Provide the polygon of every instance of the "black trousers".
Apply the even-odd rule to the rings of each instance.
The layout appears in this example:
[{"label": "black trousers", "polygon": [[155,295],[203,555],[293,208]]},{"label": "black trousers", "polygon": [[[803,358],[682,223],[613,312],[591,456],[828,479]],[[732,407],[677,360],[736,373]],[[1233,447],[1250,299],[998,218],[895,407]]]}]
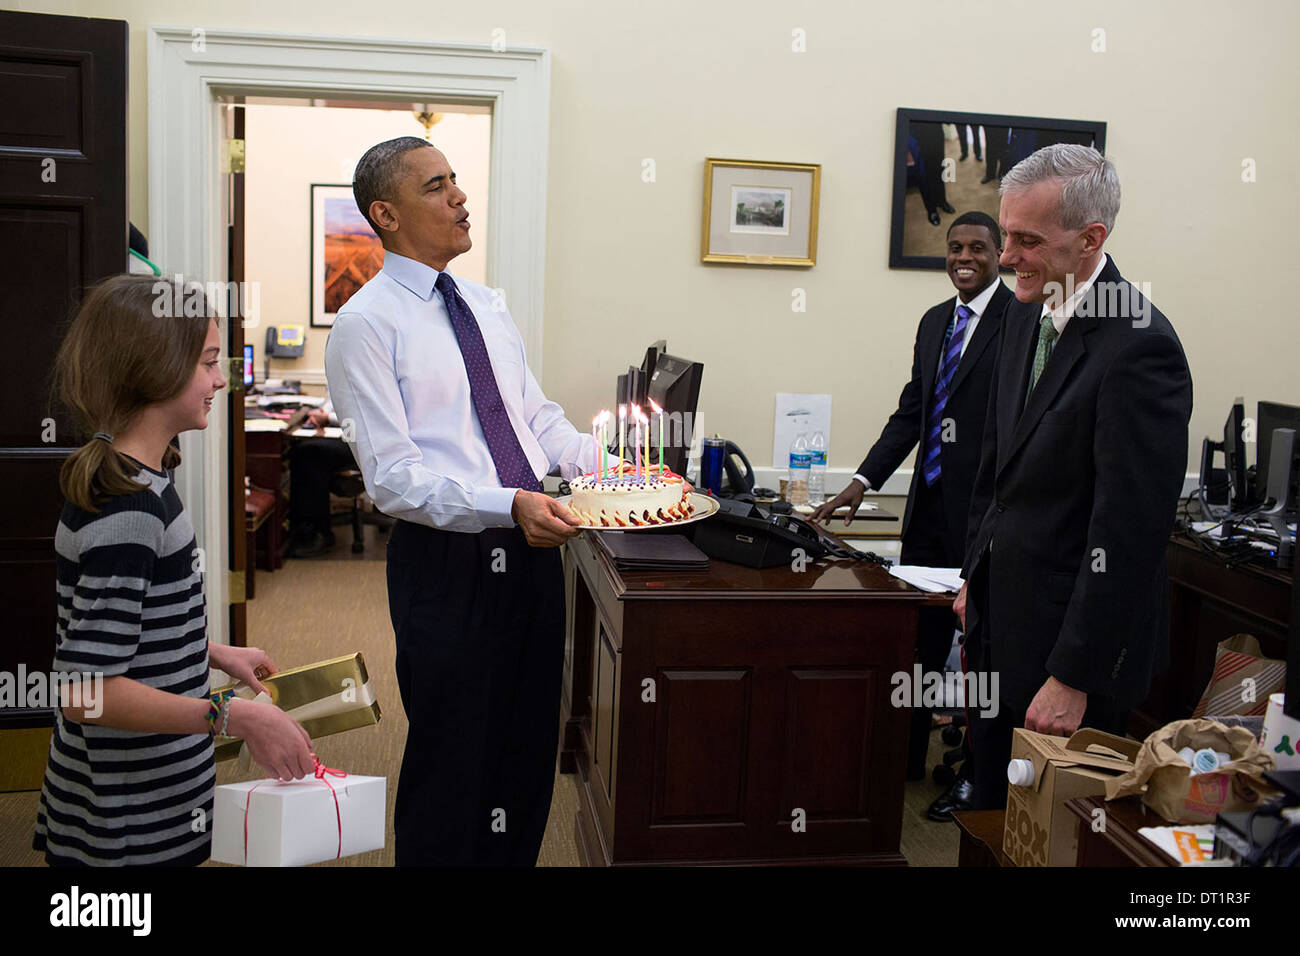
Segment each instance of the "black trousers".
[{"label": "black trousers", "polygon": [[290,534],[298,538],[316,532],[324,534],[330,531],[329,504],[329,484],[333,475],[342,470],[356,467],[352,453],[343,440],[331,438],[308,438],[293,442],[290,452]]},{"label": "black trousers", "polygon": [[400,693],[409,724],[395,805],[395,861],[398,866],[451,865],[533,866],[536,862],[549,814],[557,754],[565,617],[562,570],[558,549],[530,547],[519,529],[490,529],[477,534],[446,532],[399,520],[389,535],[387,571],[390,611],[396,638],[396,668]]},{"label": "black trousers", "polygon": [[[1006,805],[1008,782],[1006,773],[1011,751],[1014,729],[1023,728],[1029,702],[1012,703],[1000,698],[996,715],[982,717],[974,704],[967,707],[971,723],[969,736],[974,752],[974,809],[1002,809]],[[997,625],[989,616],[986,590],[987,572],[975,576],[970,585],[978,594],[968,594],[968,600],[977,600],[980,617],[975,640],[966,646],[971,657],[970,670],[985,671],[1004,665],[990,658],[988,636]],[[1124,736],[1131,705],[1119,703],[1115,698],[1089,695],[1080,726]],[[1048,676],[1045,671],[1040,677],[1044,683]],[[992,559],[992,554],[984,556],[986,562]],[[992,687],[991,682],[981,686]]]},{"label": "black trousers", "polygon": [[[900,556],[901,564],[936,567],[955,567],[961,564],[961,555],[954,550],[957,546],[948,532],[943,503],[943,480],[941,476],[932,487],[920,479],[913,502],[911,516]],[[942,673],[959,620],[949,607],[923,607],[918,610],[918,625],[916,658],[925,673]],[[912,779],[924,776],[931,728],[932,712],[930,708],[916,707],[912,712],[907,761],[907,776]]]}]

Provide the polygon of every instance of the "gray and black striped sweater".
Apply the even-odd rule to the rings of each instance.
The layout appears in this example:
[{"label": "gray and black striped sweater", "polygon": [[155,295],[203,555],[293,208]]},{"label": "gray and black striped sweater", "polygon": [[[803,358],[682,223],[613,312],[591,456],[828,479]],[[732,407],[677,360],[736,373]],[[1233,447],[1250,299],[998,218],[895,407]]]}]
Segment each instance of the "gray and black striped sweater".
[{"label": "gray and black striped sweater", "polygon": [[[138,478],[149,483],[136,493],[111,497],[97,515],[65,503],[56,535],[58,616],[54,669],[58,672],[122,675],[163,691],[198,698],[208,694],[209,668],[204,597],[194,531],[169,476],[143,466]],[[33,843],[54,865],[193,865],[208,859],[215,770],[210,736],[142,733],[69,721],[57,710]]]}]

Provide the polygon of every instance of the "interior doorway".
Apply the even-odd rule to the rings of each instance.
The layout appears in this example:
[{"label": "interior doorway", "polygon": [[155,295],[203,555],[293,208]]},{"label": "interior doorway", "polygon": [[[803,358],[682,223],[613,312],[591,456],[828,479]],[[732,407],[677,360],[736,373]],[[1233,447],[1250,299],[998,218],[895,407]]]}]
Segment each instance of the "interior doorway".
[{"label": "interior doorway", "polygon": [[[221,169],[222,105],[257,98],[321,100],[347,104],[328,108],[374,109],[373,103],[444,105],[468,114],[484,109],[490,129],[486,218],[476,216],[486,235],[475,239],[484,256],[484,280],[504,299],[520,331],[534,371],[540,375],[545,249],[546,165],[549,119],[549,52],[542,49],[508,48],[377,39],[278,35],[209,30],[198,38],[190,30],[154,27],[149,30],[149,157],[151,250],[165,274],[178,272],[208,281],[228,281],[229,226],[226,215],[226,175]],[[230,521],[241,492],[231,468],[231,421],[221,415],[204,432],[182,435],[182,453],[190,466],[178,473],[178,489],[191,515],[210,569],[229,569],[234,540]],[[233,599],[241,598],[239,580],[210,570],[205,581],[212,638],[230,638]],[[246,329],[261,346],[272,314],[261,302],[261,329]],[[302,226],[292,223],[277,232],[299,236]],[[302,144],[304,158],[319,146],[319,141]],[[332,183],[344,181],[336,159]],[[298,273],[306,283],[307,266]],[[298,319],[310,329],[309,316]]]},{"label": "interior doorway", "polygon": [[[401,136],[421,137],[441,149],[451,162],[475,223],[472,248],[451,265],[456,276],[485,284],[489,269],[491,108],[484,104],[226,95],[221,98],[222,119],[236,142],[222,145],[221,154],[233,158],[229,195],[231,231],[229,273],[240,298],[229,333],[231,356],[248,356],[239,366],[240,379],[231,378],[229,479],[231,494],[231,570],[248,602],[276,582],[267,576],[289,560],[373,558],[387,522],[369,510],[353,460],[331,411],[324,370],[324,351],[332,320],[346,300],[381,269],[384,255],[379,240],[357,208],[350,185],[357,162],[370,145]],[[257,616],[238,603],[238,585],[232,588],[230,642],[244,645]]]}]

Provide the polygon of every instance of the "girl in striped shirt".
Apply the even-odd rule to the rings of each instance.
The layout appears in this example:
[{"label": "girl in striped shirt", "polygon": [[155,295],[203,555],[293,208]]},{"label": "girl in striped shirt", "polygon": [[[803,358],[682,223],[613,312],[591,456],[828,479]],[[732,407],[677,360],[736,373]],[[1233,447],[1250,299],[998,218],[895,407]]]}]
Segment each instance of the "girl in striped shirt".
[{"label": "girl in striped shirt", "polygon": [[[180,431],[205,428],[214,395],[224,386],[219,328],[200,292],[150,277],[119,275],[91,288],[61,347],[57,365],[58,395],[95,436],[65,461],[59,481],[66,500],[56,535],[58,617],[54,671],[103,681],[100,700],[90,708],[65,699],[56,716],[33,844],[52,865],[192,865],[208,859],[214,781],[213,732],[243,737],[257,763],[278,779],[295,779],[313,771],[309,737],[299,724],[273,705],[239,699],[213,704],[208,695],[209,662],[255,689],[278,668],[263,651],[207,642],[203,586],[194,532],[171,479],[180,458],[172,440]],[[171,303],[202,301],[199,315],[172,315]]]}]

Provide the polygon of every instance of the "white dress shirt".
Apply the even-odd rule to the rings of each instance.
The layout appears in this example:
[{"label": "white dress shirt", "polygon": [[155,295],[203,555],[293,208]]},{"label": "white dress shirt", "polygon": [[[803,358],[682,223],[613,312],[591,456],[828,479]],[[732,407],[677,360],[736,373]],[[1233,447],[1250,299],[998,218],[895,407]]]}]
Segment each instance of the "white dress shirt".
[{"label": "white dress shirt", "polygon": [[[962,303],[959,296],[954,304],[950,326],[957,320],[957,306],[964,304],[972,313],[966,324],[961,349],[962,357],[970,342],[976,327],[983,313],[987,308],[1001,280],[996,274],[994,280],[968,303]],[[936,383],[941,372],[947,351],[942,348],[936,373]],[[860,474],[854,474],[853,477],[867,489],[871,488],[869,480]]]},{"label": "white dress shirt", "polygon": [[1045,303],[1041,315],[1045,316],[1050,313],[1053,318],[1053,324],[1059,336],[1072,316],[1079,302],[1095,282],[1108,261],[1107,254],[1103,253],[1089,279],[1076,287],[1073,293],[1055,309],[1051,309]]},{"label": "white dress shirt", "polygon": [[[502,488],[475,409],[461,351],[440,292],[434,288],[439,272],[424,264],[387,250],[382,270],[343,305],[331,330],[324,355],[329,391],[341,422],[353,422],[351,448],[363,474],[368,494],[383,514],[459,533],[515,525],[510,513],[517,488]],[[527,365],[522,339],[503,303],[486,286],[455,276],[456,285],[478,321],[501,397],[520,444],[539,481],[557,465],[566,480],[596,467],[593,441],[568,422],[561,407],[547,400]]]},{"label": "white dress shirt", "polygon": [[[957,319],[957,306],[964,304],[972,313],[965,327],[961,350],[962,357],[969,344],[982,315],[992,298],[1000,281],[1000,276],[995,276],[994,280],[968,303],[961,303],[959,296],[954,306],[952,316],[949,321],[951,326]],[[936,375],[936,382],[943,367],[945,355],[941,349]]]}]

